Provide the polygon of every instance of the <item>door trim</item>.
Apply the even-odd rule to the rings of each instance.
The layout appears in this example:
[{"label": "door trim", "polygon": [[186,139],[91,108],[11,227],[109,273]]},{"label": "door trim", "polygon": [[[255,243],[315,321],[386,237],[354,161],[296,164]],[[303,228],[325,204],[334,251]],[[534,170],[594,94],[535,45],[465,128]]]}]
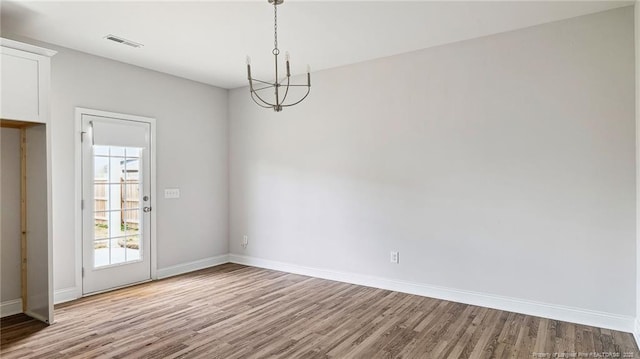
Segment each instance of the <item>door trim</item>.
[{"label": "door trim", "polygon": [[[149,147],[151,151],[150,161],[151,169],[150,177],[151,181],[150,191],[151,193],[150,205],[154,210],[150,211],[151,219],[150,230],[151,280],[157,280],[157,246],[156,213],[157,203],[156,198],[157,194],[156,187],[157,178],[156,173],[156,119],[148,117],[84,108],[80,107],[75,107],[75,130],[74,134],[75,152],[75,227],[74,232],[75,236],[75,271],[76,297],[79,298],[83,296],[82,264],[83,259],[82,246],[82,211],[81,207],[82,195],[82,144],[81,140],[82,124],[82,115],[89,115],[149,123],[151,133]],[[139,284],[134,282],[132,285]]]}]

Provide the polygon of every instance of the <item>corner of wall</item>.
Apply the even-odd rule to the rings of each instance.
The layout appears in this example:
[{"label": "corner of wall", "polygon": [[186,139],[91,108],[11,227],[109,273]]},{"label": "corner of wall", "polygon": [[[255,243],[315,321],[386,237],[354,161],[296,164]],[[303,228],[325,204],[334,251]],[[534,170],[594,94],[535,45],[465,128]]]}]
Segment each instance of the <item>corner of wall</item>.
[{"label": "corner of wall", "polygon": [[634,10],[635,36],[634,40],[635,48],[635,76],[636,80],[635,95],[636,154],[636,282],[636,316],[634,324],[634,336],[637,344],[640,348],[640,225],[640,199],[639,195],[640,191],[640,1],[636,0],[634,6]]},{"label": "corner of wall", "polygon": [[234,89],[226,89],[226,108],[227,130],[226,136],[227,142],[227,169],[226,173],[227,179],[227,191],[226,196],[227,206],[226,211],[227,209],[227,252],[231,254],[232,246],[231,229],[232,223],[231,214],[232,216],[231,205],[231,184],[232,186],[231,177],[231,163],[232,157],[231,150],[232,152],[231,137],[231,93]]}]

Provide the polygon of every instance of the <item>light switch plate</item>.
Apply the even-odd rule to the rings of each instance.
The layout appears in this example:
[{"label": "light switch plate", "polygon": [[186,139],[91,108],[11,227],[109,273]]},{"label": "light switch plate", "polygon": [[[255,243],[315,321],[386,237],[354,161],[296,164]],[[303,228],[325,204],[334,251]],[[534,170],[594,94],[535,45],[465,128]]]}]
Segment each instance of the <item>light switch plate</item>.
[{"label": "light switch plate", "polygon": [[178,188],[165,188],[164,193],[164,198],[167,199],[175,199],[180,198],[180,189]]}]

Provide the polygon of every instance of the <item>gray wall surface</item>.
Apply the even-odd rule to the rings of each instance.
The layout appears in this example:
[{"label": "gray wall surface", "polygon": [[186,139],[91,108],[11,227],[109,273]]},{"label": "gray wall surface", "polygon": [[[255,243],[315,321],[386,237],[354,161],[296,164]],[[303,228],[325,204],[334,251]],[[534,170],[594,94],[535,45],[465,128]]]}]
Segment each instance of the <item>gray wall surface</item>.
[{"label": "gray wall surface", "polygon": [[[60,52],[52,58],[52,104],[54,236],[55,245],[54,258],[55,288],[65,288],[73,285],[73,238],[70,234],[75,222],[73,202],[66,200],[74,196],[74,110],[76,106],[157,118],[157,209],[158,269],[228,253],[228,150],[227,91],[187,80],[67,49],[54,48]],[[182,197],[177,200],[165,200],[162,193],[166,187],[180,187]]]},{"label": "gray wall surface", "polygon": [[[276,114],[251,103],[246,88],[230,91],[230,249],[232,253],[306,266],[458,289],[631,316],[635,315],[635,205],[634,14],[632,6],[586,16],[314,73],[311,97],[301,104]],[[389,263],[389,252],[400,251],[400,264]],[[250,236],[247,249],[240,247],[243,234]]]},{"label": "gray wall surface", "polygon": [[20,215],[21,211],[20,182],[21,165],[20,160],[20,129],[0,128],[0,136],[0,160],[1,206],[0,211],[1,215],[0,252],[0,302],[21,299],[21,271],[20,267],[21,249],[21,222]]},{"label": "gray wall surface", "polygon": [[[51,61],[52,180],[53,192],[54,289],[58,290],[79,286],[75,281],[75,162],[75,148],[78,134],[75,130],[75,108],[80,107],[157,118],[157,195],[156,200],[158,269],[228,253],[228,140],[227,91],[222,89],[53,45],[16,37],[16,40],[35,44],[59,51]],[[180,187],[181,199],[165,200],[162,193],[166,187]]]}]

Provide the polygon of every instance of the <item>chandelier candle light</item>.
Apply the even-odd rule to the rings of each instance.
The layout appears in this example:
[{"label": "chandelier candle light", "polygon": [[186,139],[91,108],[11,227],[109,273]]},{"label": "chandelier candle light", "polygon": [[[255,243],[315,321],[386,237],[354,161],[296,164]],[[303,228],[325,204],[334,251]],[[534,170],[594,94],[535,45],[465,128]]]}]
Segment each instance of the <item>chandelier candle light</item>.
[{"label": "chandelier candle light", "polygon": [[[251,61],[249,56],[247,56],[247,71],[249,83],[249,87],[252,100],[257,104],[264,108],[273,108],[274,111],[279,112],[285,107],[293,106],[303,101],[309,95],[310,89],[310,66],[307,64],[307,84],[290,84],[290,70],[289,53],[285,52],[286,76],[279,80],[278,57],[280,51],[278,47],[277,26],[277,6],[282,4],[285,0],[268,0],[268,3],[273,4],[274,8],[274,48],[272,51],[275,61],[275,79],[273,83],[252,78],[251,71]],[[289,93],[289,87],[306,87],[306,93],[302,98],[297,101],[286,104],[285,102]],[[266,89],[274,89],[275,101],[271,103],[263,99],[258,92]],[[261,84],[259,88],[254,88],[254,81]]]}]

